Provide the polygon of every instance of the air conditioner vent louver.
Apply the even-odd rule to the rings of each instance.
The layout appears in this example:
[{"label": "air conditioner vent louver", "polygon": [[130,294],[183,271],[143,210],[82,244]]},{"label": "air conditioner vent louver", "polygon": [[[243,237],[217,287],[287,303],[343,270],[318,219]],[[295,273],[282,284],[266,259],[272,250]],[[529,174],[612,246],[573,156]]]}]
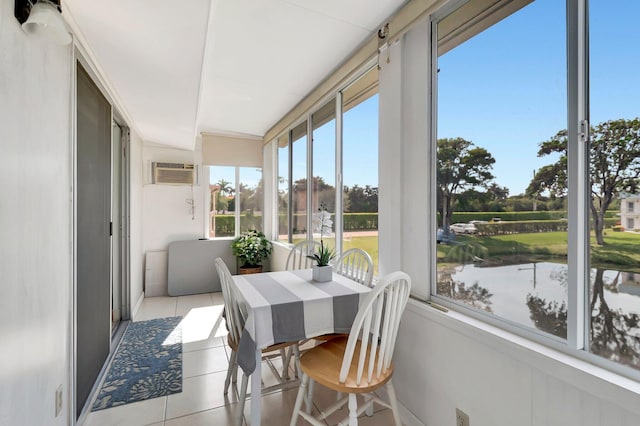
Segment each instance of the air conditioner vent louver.
[{"label": "air conditioner vent louver", "polygon": [[181,185],[193,185],[195,182],[195,169],[193,164],[158,162],[153,162],[153,183],[156,184]]}]

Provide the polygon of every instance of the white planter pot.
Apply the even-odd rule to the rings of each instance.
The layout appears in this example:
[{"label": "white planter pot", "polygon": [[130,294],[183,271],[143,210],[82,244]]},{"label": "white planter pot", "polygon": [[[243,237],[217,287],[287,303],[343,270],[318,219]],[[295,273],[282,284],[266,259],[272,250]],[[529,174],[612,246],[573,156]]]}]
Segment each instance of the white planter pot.
[{"label": "white planter pot", "polygon": [[312,276],[314,281],[319,282],[327,282],[332,280],[332,276],[333,270],[331,266],[314,266],[312,270]]}]

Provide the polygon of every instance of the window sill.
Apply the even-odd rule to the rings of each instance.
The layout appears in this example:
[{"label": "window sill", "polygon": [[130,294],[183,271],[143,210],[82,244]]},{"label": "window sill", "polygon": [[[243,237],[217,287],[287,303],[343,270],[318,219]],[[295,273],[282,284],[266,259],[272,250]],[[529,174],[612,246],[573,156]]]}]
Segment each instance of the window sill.
[{"label": "window sill", "polygon": [[[478,320],[458,312],[451,310],[445,313],[418,300],[410,299],[407,307],[408,311],[437,324],[491,349],[501,354],[517,360],[545,374],[562,380],[586,392],[590,393],[617,405],[621,405],[628,409],[634,410],[640,414],[640,407],[637,400],[640,395],[640,382],[605,369],[571,354],[560,351]],[[590,356],[594,356],[580,351],[575,351]]]}]

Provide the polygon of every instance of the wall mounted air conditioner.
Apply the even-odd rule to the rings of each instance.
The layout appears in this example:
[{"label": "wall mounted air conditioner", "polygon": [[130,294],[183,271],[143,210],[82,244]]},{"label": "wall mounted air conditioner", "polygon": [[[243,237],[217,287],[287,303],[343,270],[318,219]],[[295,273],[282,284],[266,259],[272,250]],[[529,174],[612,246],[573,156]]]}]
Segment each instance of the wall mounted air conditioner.
[{"label": "wall mounted air conditioner", "polygon": [[193,185],[197,184],[196,169],[193,164],[160,162],[152,162],[152,183],[155,184],[180,185]]}]

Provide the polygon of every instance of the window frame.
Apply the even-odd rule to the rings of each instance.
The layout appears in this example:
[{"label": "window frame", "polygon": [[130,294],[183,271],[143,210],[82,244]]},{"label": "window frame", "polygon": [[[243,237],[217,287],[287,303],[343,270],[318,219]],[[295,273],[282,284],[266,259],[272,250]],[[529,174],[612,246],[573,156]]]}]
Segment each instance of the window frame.
[{"label": "window frame", "polygon": [[[254,167],[242,166],[230,166],[206,165],[208,177],[208,182],[210,182],[212,174],[212,168],[217,167],[226,167],[235,169],[234,170],[234,235],[230,236],[210,237],[209,233],[210,225],[210,210],[206,215],[205,238],[213,240],[238,237],[240,234],[241,225],[240,218],[242,209],[240,191],[240,168],[252,168]],[[265,229],[264,199],[263,202],[263,210],[261,218],[262,225],[262,229]],[[264,180],[264,167],[260,167],[260,172],[262,175],[262,180]],[[210,200],[206,199],[204,205],[207,206]],[[207,190],[204,194],[210,194]]]},{"label": "window frame", "polygon": [[[292,172],[292,130],[306,121],[307,125],[307,196],[306,200],[307,210],[307,227],[306,240],[313,239],[312,224],[312,200],[311,195],[313,188],[313,115],[333,100],[335,101],[335,201],[334,225],[335,229],[335,254],[341,254],[343,250],[343,199],[342,195],[343,181],[343,92],[355,84],[360,79],[377,66],[377,57],[368,60],[349,78],[335,89],[328,92],[304,114],[296,119],[287,128],[277,135],[269,142],[277,145],[277,141],[286,134],[288,138],[288,182],[289,204],[287,212],[289,234],[287,243],[279,239],[277,226],[275,227],[271,239],[282,244],[293,245],[292,234],[293,211],[291,207],[293,182],[291,178]],[[275,189],[280,175],[279,163],[276,158],[277,167],[274,176]]]},{"label": "window frame", "polygon": [[[437,294],[436,289],[437,277],[436,244],[435,238],[430,239],[429,265],[431,269],[430,300],[445,307],[538,343],[640,382],[640,370],[610,360],[591,352],[589,346],[590,317],[589,296],[590,280],[589,211],[589,135],[583,130],[589,128],[589,75],[588,0],[566,0],[567,103],[568,155],[568,242],[567,265],[568,269],[567,336],[565,340],[538,330],[470,307]],[[437,23],[452,12],[472,0],[454,0],[430,16],[431,41],[429,54],[430,60],[430,100],[431,112],[428,117],[429,132],[429,163],[431,167],[429,197],[432,205],[436,206],[436,160],[438,84],[438,44]],[[431,233],[436,234],[437,220],[435,209],[428,212]]]}]

